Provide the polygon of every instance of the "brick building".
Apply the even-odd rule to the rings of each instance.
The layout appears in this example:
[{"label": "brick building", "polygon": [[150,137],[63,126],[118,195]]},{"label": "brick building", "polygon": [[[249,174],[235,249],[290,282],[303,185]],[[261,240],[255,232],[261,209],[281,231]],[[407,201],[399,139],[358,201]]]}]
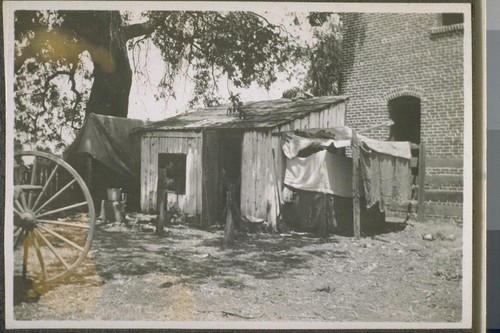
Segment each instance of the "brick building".
[{"label": "brick building", "polygon": [[424,142],[426,146],[425,199],[425,216],[461,220],[463,203],[464,97],[464,62],[463,14],[384,13],[346,13],[343,17],[345,30],[343,44],[343,75],[341,85],[341,93],[350,97],[346,119],[346,125],[358,130],[393,119],[394,124],[390,127],[381,127],[366,134],[374,139],[410,141],[414,143]]}]

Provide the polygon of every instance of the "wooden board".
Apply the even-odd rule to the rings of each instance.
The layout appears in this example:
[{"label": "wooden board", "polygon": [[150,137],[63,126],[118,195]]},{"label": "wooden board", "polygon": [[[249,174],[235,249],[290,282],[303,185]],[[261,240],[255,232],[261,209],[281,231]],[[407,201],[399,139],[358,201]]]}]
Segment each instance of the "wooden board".
[{"label": "wooden board", "polygon": [[[192,215],[201,214],[202,206],[201,194],[202,168],[202,163],[199,163],[202,159],[201,153],[202,137],[178,137],[180,136],[151,137],[143,136],[142,142],[141,185],[141,210],[148,212],[152,212],[157,210],[158,163],[158,154],[164,153],[181,154],[186,154],[186,189],[185,194],[168,193],[167,197],[169,202],[178,204],[185,214]],[[166,136],[169,133],[165,132]]]}]

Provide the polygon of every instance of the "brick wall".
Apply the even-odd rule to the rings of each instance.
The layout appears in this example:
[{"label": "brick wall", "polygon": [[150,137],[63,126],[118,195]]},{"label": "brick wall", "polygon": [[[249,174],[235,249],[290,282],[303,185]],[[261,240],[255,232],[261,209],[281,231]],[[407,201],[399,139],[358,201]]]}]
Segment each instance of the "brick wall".
[{"label": "brick wall", "polygon": [[[346,125],[359,130],[390,120],[388,102],[400,96],[412,96],[420,99],[421,122],[420,139],[426,143],[427,159],[436,159],[440,161],[450,159],[456,162],[463,157],[464,98],[463,61],[463,25],[441,26],[441,14],[397,13],[348,13],[343,15],[344,24],[343,57],[343,75],[341,85],[341,93],[350,97],[346,115]],[[462,165],[447,166],[438,164],[428,168],[426,173],[432,176],[436,183],[426,182],[426,191],[444,192],[461,192],[463,187],[456,177],[462,177]],[[432,205],[445,206],[461,204],[449,201],[450,193],[440,197],[434,194],[427,203]],[[370,137],[382,140],[389,139],[389,126],[365,133]],[[450,209],[439,210],[439,207],[428,213],[433,216],[442,216],[441,211],[446,212]]]},{"label": "brick wall", "polygon": [[[344,16],[345,31],[343,49],[343,79],[341,85],[342,94],[350,97],[346,119],[347,125],[357,129],[362,129],[377,123],[389,120],[388,101],[396,97],[407,95],[421,98],[421,140],[426,142],[428,154],[434,156],[463,156],[463,31],[456,26],[440,28],[441,19],[439,14],[421,14],[349,13]],[[384,140],[388,139],[390,128],[383,128],[368,134],[372,137]]]}]

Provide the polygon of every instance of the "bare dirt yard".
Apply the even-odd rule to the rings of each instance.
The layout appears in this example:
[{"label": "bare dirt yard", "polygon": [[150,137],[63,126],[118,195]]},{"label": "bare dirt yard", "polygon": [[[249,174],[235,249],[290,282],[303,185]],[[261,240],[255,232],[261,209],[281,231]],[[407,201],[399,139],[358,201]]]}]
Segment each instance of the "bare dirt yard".
[{"label": "bare dirt yard", "polygon": [[18,301],[14,308],[16,320],[128,320],[265,321],[452,322],[460,321],[462,312],[462,225],[450,222],[428,221],[424,223],[387,224],[385,231],[358,239],[336,235],[325,238],[316,238],[306,234],[238,233],[234,247],[223,247],[223,230],[202,230],[181,224],[169,225],[164,236],[160,237],[142,225],[106,224],[97,225],[91,252],[84,264],[71,276],[58,284],[42,288],[40,298],[33,302]]}]

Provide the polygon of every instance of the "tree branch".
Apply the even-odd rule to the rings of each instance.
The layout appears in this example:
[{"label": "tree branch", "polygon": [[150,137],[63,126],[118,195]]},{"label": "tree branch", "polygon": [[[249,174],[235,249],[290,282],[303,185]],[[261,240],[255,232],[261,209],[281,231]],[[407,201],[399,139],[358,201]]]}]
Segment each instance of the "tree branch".
[{"label": "tree branch", "polygon": [[151,19],[145,22],[129,25],[124,27],[123,34],[126,40],[141,36],[150,34],[161,24],[161,20],[159,19]]},{"label": "tree branch", "polygon": [[[70,90],[75,94],[75,98],[72,109],[72,121],[76,114],[79,103],[81,102],[83,98],[82,94],[76,88],[75,74],[76,70],[73,65],[70,70],[60,70],[55,72],[48,77],[45,82],[43,95],[46,96],[49,90],[49,86],[51,81],[55,78],[60,75],[68,75],[71,85]],[[42,107],[46,113],[47,109],[45,102],[45,97],[42,103]]]}]

